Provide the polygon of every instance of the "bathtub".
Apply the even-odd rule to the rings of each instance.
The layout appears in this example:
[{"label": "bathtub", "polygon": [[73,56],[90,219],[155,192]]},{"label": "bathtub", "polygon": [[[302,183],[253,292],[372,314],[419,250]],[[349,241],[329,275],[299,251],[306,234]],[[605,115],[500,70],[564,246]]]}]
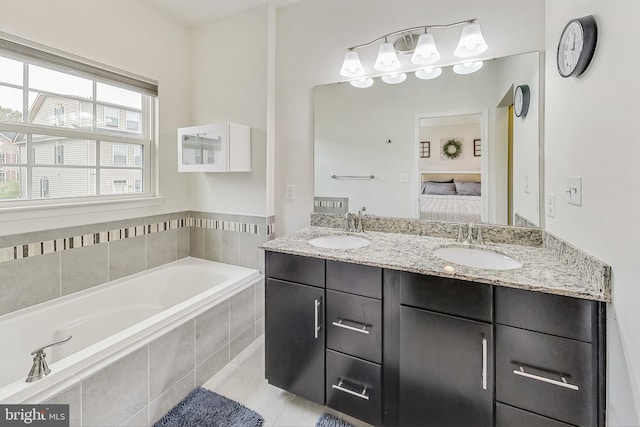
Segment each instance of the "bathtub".
[{"label": "bathtub", "polygon": [[[262,280],[263,276],[257,270],[189,257],[28,308],[0,316],[0,403],[39,403],[74,385],[179,325]],[[43,379],[30,383],[24,382],[32,364],[31,352],[35,349],[70,335],[74,336],[69,342],[45,350],[51,373]]]}]

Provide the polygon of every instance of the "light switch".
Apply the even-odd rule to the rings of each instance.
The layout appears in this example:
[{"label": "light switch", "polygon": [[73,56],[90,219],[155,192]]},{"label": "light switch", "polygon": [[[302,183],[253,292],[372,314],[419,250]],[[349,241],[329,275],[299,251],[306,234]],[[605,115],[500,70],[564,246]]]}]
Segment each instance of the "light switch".
[{"label": "light switch", "polygon": [[546,210],[547,216],[554,218],[555,218],[555,195],[552,193],[547,193],[546,202]]},{"label": "light switch", "polygon": [[529,180],[529,176],[527,174],[524,178],[524,193],[529,194],[530,192]]},{"label": "light switch", "polygon": [[408,183],[409,179],[409,174],[407,173],[401,173],[400,176],[400,183]]},{"label": "light switch", "polygon": [[295,185],[288,184],[286,185],[285,196],[286,200],[295,200],[296,197],[295,192]]},{"label": "light switch", "polygon": [[567,202],[574,205],[581,206],[582,191],[581,184],[581,176],[568,176],[567,179],[567,187],[568,185],[567,194]]}]

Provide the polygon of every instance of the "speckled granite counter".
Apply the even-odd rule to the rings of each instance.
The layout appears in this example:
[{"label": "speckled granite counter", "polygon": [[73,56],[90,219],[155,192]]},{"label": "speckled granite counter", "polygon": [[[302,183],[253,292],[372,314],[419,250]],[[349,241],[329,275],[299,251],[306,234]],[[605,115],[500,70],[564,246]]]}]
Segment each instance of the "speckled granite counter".
[{"label": "speckled granite counter", "polygon": [[[348,233],[339,229],[312,226],[264,243],[261,247],[267,250],[284,253],[315,257],[405,271],[460,279],[478,282],[600,301],[610,301],[610,267],[600,263],[594,271],[587,271],[574,268],[568,263],[562,262],[555,252],[545,247],[487,243],[482,249],[498,252],[516,259],[524,264],[521,268],[512,270],[495,270],[481,269],[462,266],[445,261],[432,254],[434,250],[443,247],[466,246],[449,238],[366,231],[362,233]],[[352,234],[369,239],[372,243],[364,248],[354,249],[325,249],[312,246],[307,242],[316,237],[341,234]],[[449,268],[445,271],[445,266],[454,267],[454,272]],[[593,277],[601,270],[601,277]]]}]

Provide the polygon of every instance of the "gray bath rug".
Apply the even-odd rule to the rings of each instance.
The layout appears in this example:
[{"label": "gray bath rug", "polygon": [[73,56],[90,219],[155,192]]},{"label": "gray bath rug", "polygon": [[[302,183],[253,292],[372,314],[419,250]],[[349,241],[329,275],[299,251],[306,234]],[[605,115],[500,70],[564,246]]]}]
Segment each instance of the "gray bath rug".
[{"label": "gray bath rug", "polygon": [[337,418],[329,414],[325,413],[320,416],[316,422],[315,427],[353,427],[353,425],[343,420]]},{"label": "gray bath rug", "polygon": [[198,387],[191,392],[153,426],[156,427],[261,427],[265,419],[254,411],[239,403],[211,391]]}]

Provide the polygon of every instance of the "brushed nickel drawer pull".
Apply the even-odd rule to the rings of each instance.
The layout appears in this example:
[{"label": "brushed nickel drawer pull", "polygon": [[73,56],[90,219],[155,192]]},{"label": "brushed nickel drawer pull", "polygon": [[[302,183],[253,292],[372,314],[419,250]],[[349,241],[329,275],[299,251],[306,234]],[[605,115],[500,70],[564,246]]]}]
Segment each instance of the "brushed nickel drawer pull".
[{"label": "brushed nickel drawer pull", "polygon": [[487,390],[487,339],[483,337],[482,342],[482,386],[483,390]]},{"label": "brushed nickel drawer pull", "polygon": [[343,387],[344,381],[342,378],[339,378],[339,381],[337,385],[336,384],[332,384],[332,388],[347,393],[365,400],[369,400],[369,396],[366,395],[367,390],[367,386],[361,386],[363,387],[362,392],[359,393]]},{"label": "brushed nickel drawer pull", "polygon": [[331,322],[334,326],[342,328],[361,333],[366,334],[370,334],[370,331],[366,330],[367,327],[371,326],[367,324],[361,324],[357,322],[349,321],[352,323],[358,324],[359,325],[363,325],[360,327],[356,327],[347,325],[344,323],[344,319],[340,318],[339,317],[338,321]]},{"label": "brushed nickel drawer pull", "polygon": [[525,372],[524,367],[520,366],[518,371],[516,368],[513,372],[514,374],[539,381],[566,388],[577,391],[579,390],[579,387],[576,385],[568,383],[564,376],[560,376],[562,381],[555,380],[541,376]]},{"label": "brushed nickel drawer pull", "polygon": [[319,310],[321,303],[321,299],[315,299],[314,308],[314,338],[317,339],[319,338],[319,332],[321,328],[319,320]]}]

